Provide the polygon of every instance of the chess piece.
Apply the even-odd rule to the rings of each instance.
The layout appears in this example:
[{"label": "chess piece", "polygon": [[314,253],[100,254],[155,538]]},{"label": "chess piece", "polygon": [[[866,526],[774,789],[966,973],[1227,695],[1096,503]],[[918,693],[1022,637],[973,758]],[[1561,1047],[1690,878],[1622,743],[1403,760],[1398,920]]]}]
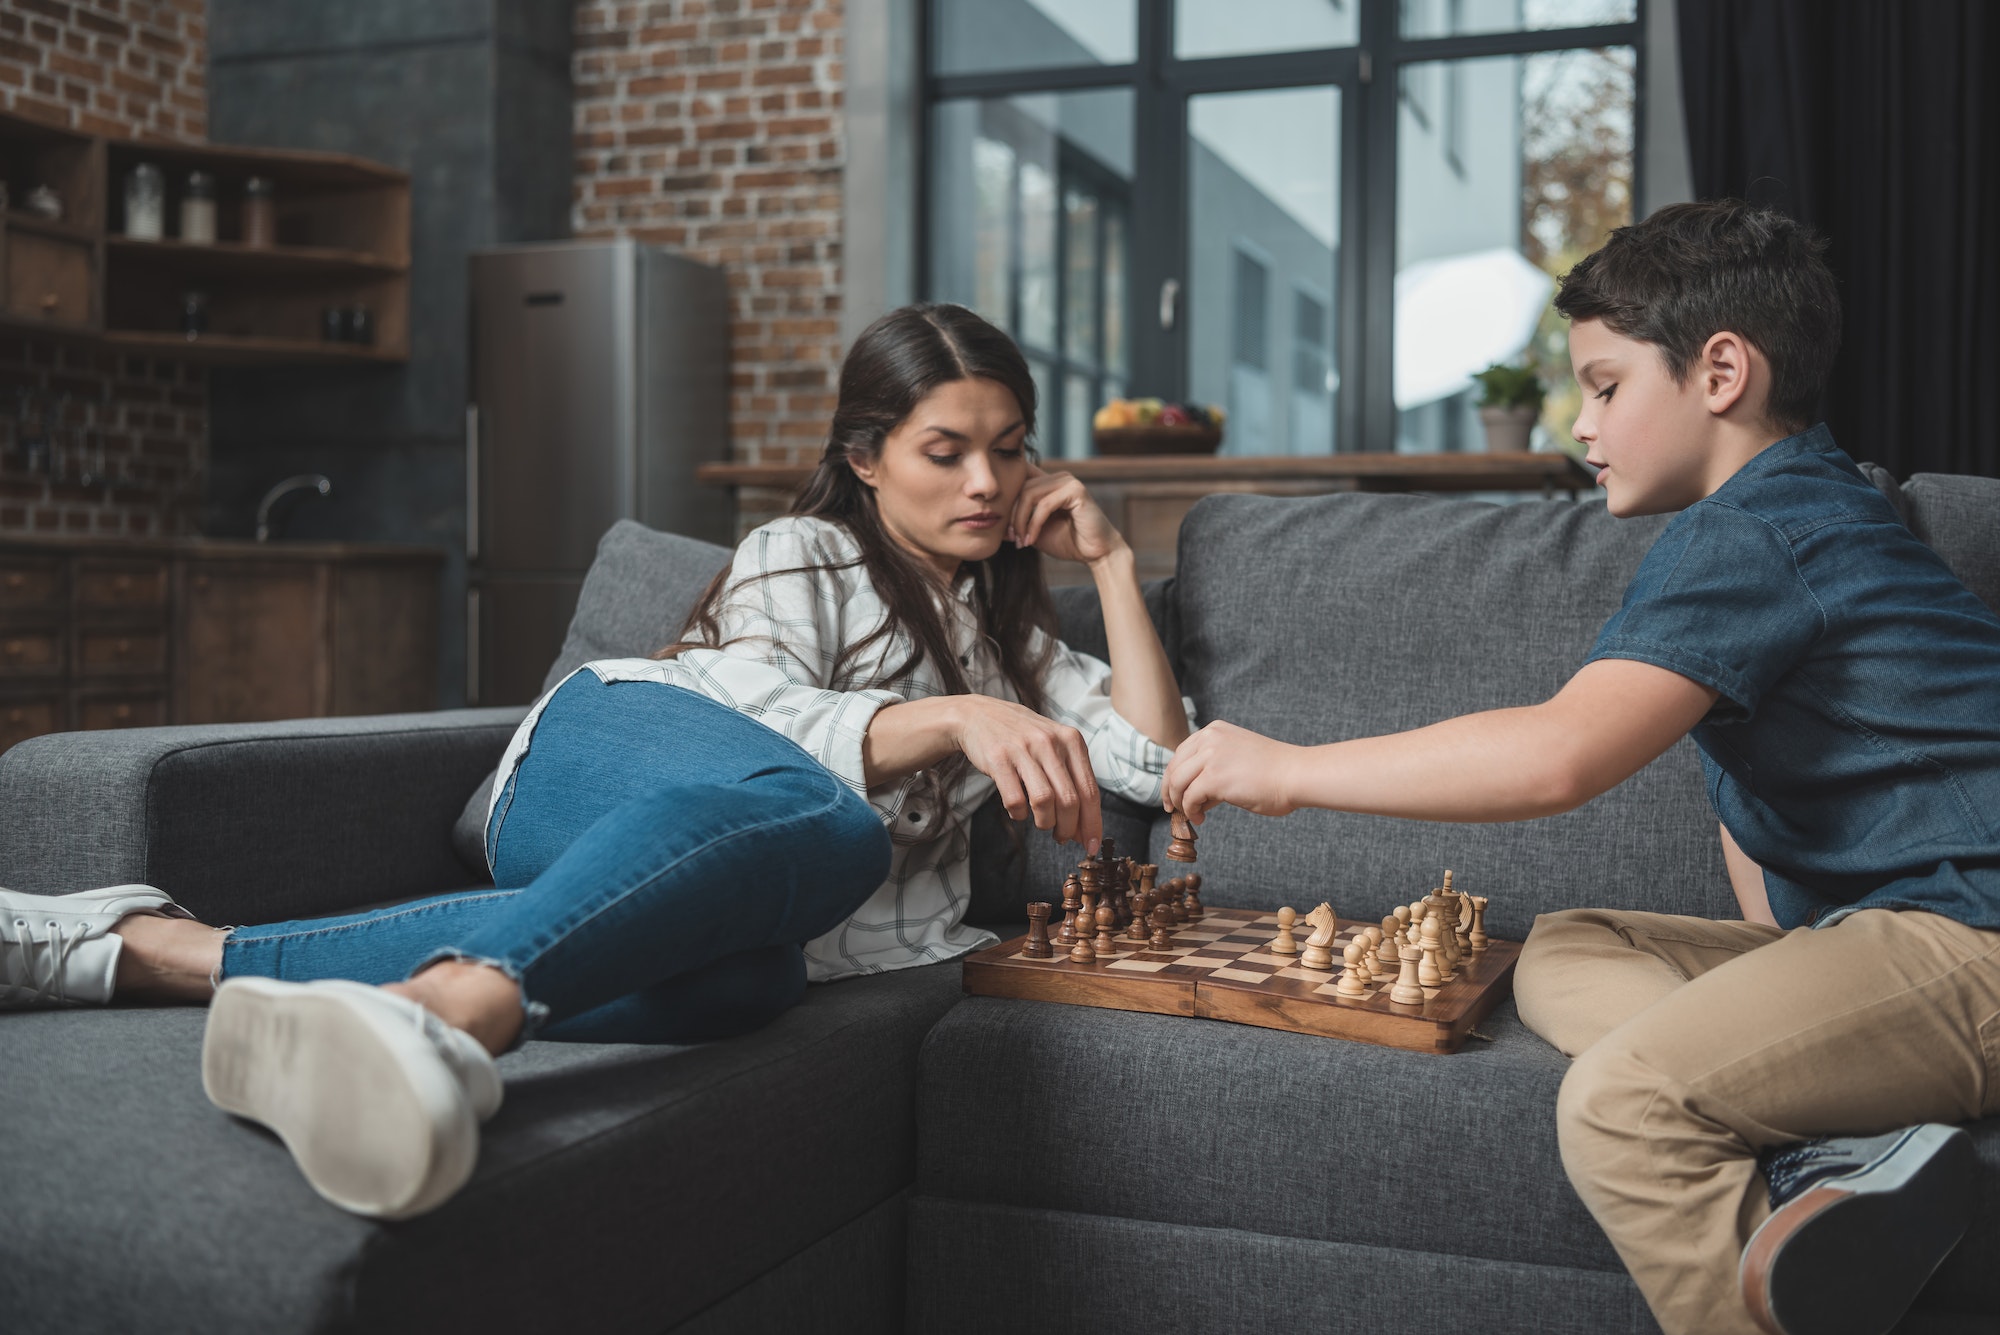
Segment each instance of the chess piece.
[{"label": "chess piece", "polygon": [[1381,936],[1378,949],[1378,960],[1385,971],[1399,967],[1400,959],[1395,939],[1400,927],[1397,919],[1392,915],[1385,915],[1379,929]]},{"label": "chess piece", "polygon": [[1427,914],[1423,921],[1420,947],[1422,955],[1418,973],[1419,986],[1427,989],[1441,986],[1444,981],[1437,961],[1441,950],[1441,918]]},{"label": "chess piece", "polygon": [[1088,964],[1095,962],[1096,954],[1090,935],[1079,932],[1069,954],[1069,958],[1073,963]]},{"label": "chess piece", "polygon": [[1470,953],[1469,933],[1471,916],[1469,898],[1464,892],[1453,887],[1453,873],[1447,869],[1444,878],[1444,892],[1452,900],[1451,917],[1454,934],[1454,965],[1462,962]]},{"label": "chess piece", "polygon": [[1042,901],[1031,903],[1027,906],[1029,925],[1028,938],[1021,952],[1026,958],[1047,959],[1054,955],[1048,932],[1048,925],[1053,909],[1050,903]]},{"label": "chess piece", "polygon": [[1329,904],[1323,903],[1307,915],[1307,921],[1316,929],[1308,939],[1300,959],[1301,967],[1329,972],[1333,967],[1332,943],[1338,932],[1338,921]]},{"label": "chess piece", "polygon": [[1070,953],[1071,961],[1078,963],[1090,963],[1095,961],[1097,954],[1093,940],[1096,915],[1095,892],[1087,877],[1080,895],[1081,905],[1077,920],[1075,940]]},{"label": "chess piece", "polygon": [[1470,948],[1475,954],[1485,952],[1490,941],[1483,924],[1483,916],[1489,901],[1485,896],[1471,896],[1473,921],[1469,937]]},{"label": "chess piece", "polygon": [[1297,916],[1295,910],[1289,907],[1281,907],[1277,913],[1278,933],[1270,945],[1269,952],[1274,955],[1291,956],[1299,953],[1299,948],[1294,936],[1294,926]]},{"label": "chess piece", "polygon": [[1336,991],[1339,995],[1351,997],[1365,997],[1367,990],[1367,979],[1363,973],[1366,952],[1359,939],[1349,942],[1343,954],[1345,968],[1336,986]]},{"label": "chess piece", "polygon": [[1422,1005],[1425,998],[1419,979],[1419,960],[1422,953],[1419,947],[1409,941],[1406,933],[1399,948],[1400,966],[1399,975],[1390,992],[1390,998],[1393,1003],[1407,1005]]},{"label": "chess piece", "polygon": [[1188,922],[1200,922],[1206,913],[1199,899],[1201,876],[1196,873],[1183,878],[1185,893],[1185,904]]},{"label": "chess piece", "polygon": [[1073,874],[1065,879],[1063,904],[1064,918],[1057,936],[1057,943],[1065,949],[1074,944],[1076,937],[1076,921],[1080,904],[1079,878]]},{"label": "chess piece", "polygon": [[1165,854],[1172,861],[1190,863],[1197,861],[1196,836],[1192,823],[1183,812],[1176,810],[1170,813],[1170,826],[1172,837]]},{"label": "chess piece", "polygon": [[1407,934],[1409,928],[1412,921],[1412,912],[1408,906],[1398,905],[1392,911],[1397,921],[1399,934]]},{"label": "chess piece", "polygon": [[1146,902],[1147,898],[1142,889],[1134,892],[1130,902],[1131,914],[1126,936],[1132,943],[1144,943],[1148,938],[1148,914]]},{"label": "chess piece", "polygon": [[1170,917],[1164,906],[1159,906],[1154,909],[1152,916],[1153,928],[1149,943],[1149,949],[1155,951],[1164,951],[1171,948],[1171,940],[1169,934]]},{"label": "chess piece", "polygon": [[1377,957],[1383,938],[1381,929],[1372,926],[1365,929],[1357,938],[1362,946],[1362,967],[1365,980],[1371,980],[1376,972]]},{"label": "chess piece", "polygon": [[1115,911],[1110,902],[1106,901],[1098,906],[1096,913],[1096,939],[1094,943],[1095,953],[1100,957],[1107,957],[1117,954],[1117,945],[1114,933]]}]

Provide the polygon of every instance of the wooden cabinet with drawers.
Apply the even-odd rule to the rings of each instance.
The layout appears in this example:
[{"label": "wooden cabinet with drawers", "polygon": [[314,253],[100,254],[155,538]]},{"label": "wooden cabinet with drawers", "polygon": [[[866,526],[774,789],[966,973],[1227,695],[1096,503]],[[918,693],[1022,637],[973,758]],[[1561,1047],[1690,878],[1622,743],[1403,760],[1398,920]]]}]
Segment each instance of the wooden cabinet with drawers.
[{"label": "wooden cabinet with drawers", "polygon": [[259,544],[200,541],[142,543],[0,539],[0,751],[26,738],[51,731],[429,710],[435,705],[438,578],[444,555],[435,549],[341,544]]}]

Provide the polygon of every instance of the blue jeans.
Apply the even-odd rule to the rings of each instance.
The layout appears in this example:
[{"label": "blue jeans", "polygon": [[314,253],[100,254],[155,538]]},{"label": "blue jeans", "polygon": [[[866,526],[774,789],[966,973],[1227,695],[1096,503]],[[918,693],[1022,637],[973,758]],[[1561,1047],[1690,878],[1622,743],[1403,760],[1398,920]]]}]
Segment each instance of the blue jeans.
[{"label": "blue jeans", "polygon": [[585,670],[561,686],[537,723],[529,750],[502,794],[485,833],[495,888],[434,897],[372,912],[239,928],[224,943],[223,973],[300,980],[339,978],[374,983],[397,981],[444,957],[491,962],[522,984],[529,1036],[598,1042],[689,1043],[747,1032],[797,1003],[806,985],[801,944],[832,929],[859,907],[888,875],[891,842],[870,806],[787,737],[695,692],[651,682],[604,683]]}]

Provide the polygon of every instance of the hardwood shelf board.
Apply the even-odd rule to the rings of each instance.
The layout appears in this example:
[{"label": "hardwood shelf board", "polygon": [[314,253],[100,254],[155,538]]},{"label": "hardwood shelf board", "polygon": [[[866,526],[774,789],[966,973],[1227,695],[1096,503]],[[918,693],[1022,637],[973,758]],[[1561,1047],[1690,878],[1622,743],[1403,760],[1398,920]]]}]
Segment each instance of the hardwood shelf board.
[{"label": "hardwood shelf board", "polygon": [[311,150],[180,144],[149,141],[108,141],[114,183],[141,160],[178,170],[201,169],[228,176],[264,175],[288,186],[306,189],[348,189],[408,183],[408,172],[347,154]]},{"label": "hardwood shelf board", "polygon": [[15,114],[0,112],[0,141],[26,142],[64,147],[86,148],[93,142],[93,136]]},{"label": "hardwood shelf board", "polygon": [[65,220],[50,220],[16,209],[10,209],[4,215],[5,230],[46,236],[85,243],[95,243],[97,230],[87,225]]},{"label": "hardwood shelf board", "polygon": [[189,243],[176,240],[146,240],[113,235],[106,237],[107,252],[117,259],[171,268],[181,273],[226,276],[353,277],[394,276],[407,273],[409,265],[390,261],[370,253],[319,247],[291,246],[250,246],[239,242]]},{"label": "hardwood shelf board", "polygon": [[[1554,490],[1587,491],[1595,485],[1592,473],[1568,455],[1557,453],[1496,453],[1404,455],[1380,452],[1314,456],[1166,456],[1110,457],[1047,461],[1048,469],[1069,472],[1087,483],[1173,482],[1182,484],[1264,482],[1343,483],[1354,488],[1426,491]],[[795,490],[811,473],[812,465],[712,463],[697,467],[696,480],[708,486]]]},{"label": "hardwood shelf board", "polygon": [[389,348],[294,339],[213,334],[190,340],[178,333],[155,331],[108,330],[97,341],[112,351],[218,365],[348,364],[399,364],[407,361],[407,352]]}]

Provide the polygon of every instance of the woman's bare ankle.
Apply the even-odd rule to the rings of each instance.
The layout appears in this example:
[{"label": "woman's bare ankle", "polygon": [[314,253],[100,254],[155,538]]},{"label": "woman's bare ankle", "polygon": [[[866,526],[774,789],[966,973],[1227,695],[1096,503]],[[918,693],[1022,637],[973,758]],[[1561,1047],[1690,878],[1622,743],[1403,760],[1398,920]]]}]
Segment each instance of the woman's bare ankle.
[{"label": "woman's bare ankle", "polygon": [[447,1023],[466,1032],[496,1056],[508,1050],[518,1038],[524,1020],[522,991],[518,982],[494,966],[467,960],[447,959],[427,967],[404,983],[386,985],[388,990],[415,1000]]},{"label": "woman's bare ankle", "polygon": [[204,1002],[212,996],[221,965],[223,943],[228,930],[181,918],[168,918],[147,914],[129,914],[110,930],[123,939],[114,978],[114,994],[123,998]]}]

